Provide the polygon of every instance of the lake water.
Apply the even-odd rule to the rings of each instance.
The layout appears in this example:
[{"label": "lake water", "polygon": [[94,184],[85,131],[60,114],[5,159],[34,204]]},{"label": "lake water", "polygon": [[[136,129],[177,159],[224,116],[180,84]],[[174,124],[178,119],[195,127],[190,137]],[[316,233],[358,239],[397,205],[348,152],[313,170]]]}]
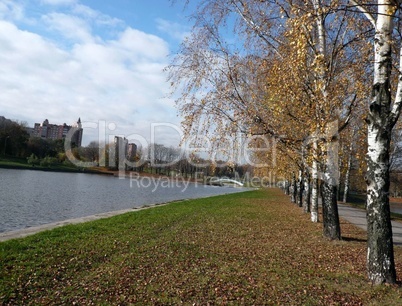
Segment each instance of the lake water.
[{"label": "lake water", "polygon": [[247,188],[220,187],[192,183],[179,179],[172,180],[133,176],[129,178],[121,179],[112,176],[80,173],[65,173],[22,170],[0,169],[0,233],[69,219],[82,217],[106,212],[139,207],[148,204],[154,204],[185,199],[205,197],[248,190]]}]

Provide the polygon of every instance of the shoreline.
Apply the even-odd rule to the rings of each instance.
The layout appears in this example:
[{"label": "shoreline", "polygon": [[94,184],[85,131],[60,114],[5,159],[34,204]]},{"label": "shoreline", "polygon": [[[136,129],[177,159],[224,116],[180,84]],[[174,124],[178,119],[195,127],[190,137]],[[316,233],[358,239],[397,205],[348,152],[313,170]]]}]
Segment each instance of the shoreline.
[{"label": "shoreline", "polygon": [[139,211],[145,209],[152,208],[156,206],[160,206],[179,201],[173,201],[171,202],[156,204],[145,205],[141,207],[135,208],[126,209],[102,213],[76,218],[44,224],[42,225],[29,227],[21,229],[4,232],[0,233],[0,242],[2,242],[13,239],[23,238],[43,231],[50,230],[67,225],[78,224],[97,220],[111,217],[131,212]]},{"label": "shoreline", "polygon": [[[191,200],[201,199],[205,199],[218,196],[222,196],[231,194],[233,193],[221,193],[223,194],[193,198],[189,198],[157,203],[145,204],[139,207],[136,207],[125,209],[101,213],[75,218],[63,220],[26,228],[3,232],[0,232],[0,243],[8,240],[22,238],[36,234],[45,231],[50,230],[68,225],[79,224],[98,220],[108,218],[127,213],[135,212],[160,206],[164,206],[170,204]],[[251,191],[253,190],[248,189],[243,191],[239,190],[239,193],[244,192]]]}]

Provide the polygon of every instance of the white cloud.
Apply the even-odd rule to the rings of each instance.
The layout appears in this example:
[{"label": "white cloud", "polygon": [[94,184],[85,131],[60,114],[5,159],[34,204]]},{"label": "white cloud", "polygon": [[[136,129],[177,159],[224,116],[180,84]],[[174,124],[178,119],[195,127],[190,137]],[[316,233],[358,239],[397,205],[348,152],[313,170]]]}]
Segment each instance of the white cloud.
[{"label": "white cloud", "polygon": [[71,5],[77,3],[77,0],[41,0],[40,2],[43,4],[58,6],[63,5]]},{"label": "white cloud", "polygon": [[91,29],[89,25],[85,21],[78,17],[65,14],[61,13],[51,13],[42,17],[42,18],[45,23],[50,29],[55,30],[61,35],[66,38],[71,40],[80,41],[92,41]]},{"label": "white cloud", "polygon": [[[40,122],[46,119],[53,123],[73,123],[79,116],[85,122],[98,122],[104,120],[115,123],[117,128],[109,132],[123,135],[140,134],[149,139],[150,134],[150,126],[152,122],[166,122],[178,124],[178,119],[172,101],[164,98],[169,89],[163,69],[167,64],[169,49],[167,43],[160,38],[129,27],[124,28],[114,39],[104,39],[92,33],[91,23],[102,15],[96,14],[91,15],[89,10],[85,16],[58,12],[48,13],[38,18],[37,22],[42,23],[49,29],[62,34],[59,38],[63,37],[71,42],[68,47],[61,47],[60,42],[20,28],[11,22],[0,20],[0,108],[4,117],[26,121],[31,125],[35,122]],[[98,135],[98,131],[87,129],[84,133],[84,141],[89,142]],[[160,140],[167,140],[173,137],[177,143],[177,135],[172,135],[167,131],[158,135]],[[49,4],[72,4],[76,1],[55,1],[45,0]]]},{"label": "white cloud", "polygon": [[170,21],[158,18],[156,21],[157,23],[158,30],[169,35],[171,37],[179,41],[186,39],[184,38],[190,35],[190,33],[189,29],[184,27],[184,26],[174,22],[170,22]]},{"label": "white cloud", "polygon": [[23,6],[15,1],[11,0],[1,0],[0,3],[0,19],[9,20],[21,20],[24,16],[24,10]]},{"label": "white cloud", "polygon": [[131,28],[127,28],[124,32],[122,32],[119,38],[115,43],[116,47],[127,53],[127,52],[136,54],[141,55],[142,58],[153,59],[159,58],[162,56],[167,56],[169,52],[168,48],[167,43],[160,38],[156,36],[145,33]]},{"label": "white cloud", "polygon": [[99,25],[108,26],[115,26],[122,25],[123,21],[117,18],[113,18],[98,11],[94,10],[87,6],[79,4],[73,5],[72,12],[75,14],[79,15],[88,20],[90,20],[94,22]]}]

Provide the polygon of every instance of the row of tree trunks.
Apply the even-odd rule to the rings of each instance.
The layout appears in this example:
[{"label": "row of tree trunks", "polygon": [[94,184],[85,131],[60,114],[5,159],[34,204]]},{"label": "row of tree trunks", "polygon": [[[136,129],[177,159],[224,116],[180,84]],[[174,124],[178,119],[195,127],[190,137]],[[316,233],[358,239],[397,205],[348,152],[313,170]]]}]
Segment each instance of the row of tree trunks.
[{"label": "row of tree trunks", "polygon": [[[337,185],[333,184],[331,180],[322,180],[320,190],[322,202],[323,218],[323,236],[331,240],[341,240],[341,235],[337,202]],[[303,208],[303,212],[312,214],[311,218],[313,222],[318,222],[318,198],[319,190],[314,188],[314,183],[318,184],[318,179],[315,181],[309,179],[308,175],[303,176],[301,174],[297,182],[294,175],[292,179],[290,197],[291,195],[291,201],[297,205]],[[315,193],[317,198],[317,214],[315,214],[313,219],[312,204],[312,194]]]},{"label": "row of tree trunks", "polygon": [[[400,1],[378,0],[375,15],[357,1],[352,1],[353,5],[362,11],[375,28],[374,47],[374,77],[368,115],[366,119],[368,129],[367,138],[368,147],[367,154],[367,171],[366,175],[367,189],[367,202],[366,206],[367,222],[367,266],[368,278],[373,284],[396,283],[396,278],[389,199],[390,171],[390,163],[389,158],[391,134],[394,125],[400,115],[402,102],[402,77],[397,78],[397,88],[393,102],[391,82],[393,62],[392,51],[399,48],[400,66],[402,65],[401,43],[392,36],[395,31],[395,14],[400,8]],[[339,173],[329,173],[334,165],[325,165],[321,185],[323,217],[323,235],[330,239],[341,239],[337,203],[339,182],[334,182],[335,177],[339,180]],[[321,101],[324,106],[328,101],[326,66],[328,62],[325,26],[321,0],[312,0],[316,14],[317,54],[322,57],[323,69],[317,70],[317,82],[321,91]],[[313,162],[312,177],[312,189],[311,218],[313,222],[318,222],[318,170],[316,164],[318,159],[316,155]],[[350,155],[347,160],[347,169],[344,188],[343,201],[347,200],[351,162]],[[323,112],[318,102],[317,106],[318,114]],[[327,154],[331,152],[327,150],[321,153]]]},{"label": "row of tree trunks", "polygon": [[[393,50],[401,51],[400,20],[401,1],[379,0],[373,3],[359,0],[352,0],[344,2],[313,0],[305,2],[247,1],[212,1],[202,1],[212,5],[194,15],[198,21],[196,28],[201,24],[208,34],[199,30],[183,44],[182,53],[175,64],[183,63],[177,75],[187,85],[180,101],[186,103],[193,100],[192,107],[181,107],[187,126],[192,127],[197,120],[205,115],[204,110],[209,108],[199,106],[200,96],[205,87],[215,87],[217,94],[207,94],[201,101],[212,107],[211,117],[225,115],[230,122],[241,123],[236,127],[242,129],[243,123],[256,122],[245,134],[277,134],[294,135],[287,124],[279,124],[292,117],[300,117],[306,110],[299,112],[297,101],[310,100],[314,115],[308,130],[322,131],[334,121],[343,118],[344,105],[352,92],[359,90],[352,86],[339,101],[335,98],[343,94],[344,88],[341,79],[349,74],[338,74],[361,60],[363,73],[371,71],[364,61],[373,62],[374,77],[370,105],[367,115],[368,139],[367,167],[367,218],[368,228],[367,267],[369,278],[375,284],[396,282],[389,202],[389,149],[392,129],[400,113],[402,101],[402,79],[400,72],[402,56],[399,65],[393,62]],[[295,107],[295,115],[280,117],[276,120],[268,120],[278,113],[265,106],[265,93],[260,96],[260,78],[251,78],[261,68],[249,69],[250,84],[242,85],[244,81],[239,83],[235,66],[240,64],[237,47],[230,52],[230,46],[240,44],[226,44],[219,34],[220,25],[227,25],[227,16],[233,17],[233,13],[240,15],[234,33],[239,32],[247,37],[245,54],[252,58],[256,49],[262,52],[256,58],[274,53],[281,57],[281,51],[293,48],[288,39],[279,39],[278,34],[293,35],[307,29],[306,33],[297,37],[297,54],[292,54],[296,65],[284,58],[282,72],[293,66],[308,67],[303,73],[306,77],[299,81],[300,88],[309,88],[295,98],[286,101]],[[341,239],[337,206],[337,193],[339,174],[329,173],[330,167],[317,168],[324,162],[313,152],[311,199],[311,220],[318,223],[318,180],[321,180],[324,236],[330,239]],[[210,55],[219,49],[228,60],[228,71],[218,72],[211,85],[210,75],[216,71],[216,63],[223,62]],[[352,50],[347,47],[360,41],[373,43],[374,58],[358,51],[362,46]],[[361,11],[372,25],[372,29],[355,30],[362,23],[360,18],[347,13]],[[298,184],[293,176],[290,193],[292,201],[297,204],[303,193],[297,194]],[[221,110],[230,109],[234,106],[234,113],[245,113],[245,117],[238,120]],[[281,18],[272,18],[266,9],[272,10],[281,7]],[[239,99],[227,98],[227,92],[235,92]],[[248,109],[250,95],[257,102]],[[257,62],[250,67],[271,67]],[[391,81],[398,83],[396,93],[391,87]],[[291,25],[288,32],[281,32],[279,28]],[[222,126],[219,133],[228,133],[226,127]],[[210,18],[211,27],[204,26]],[[392,67],[396,67],[396,73],[392,76]],[[353,17],[350,25],[344,22]],[[358,75],[350,84],[359,81]],[[340,66],[348,58],[354,59]],[[283,18],[288,18],[290,22],[282,22]],[[323,173],[324,177],[318,176],[319,170]],[[370,30],[376,34],[371,38]],[[354,40],[346,39],[350,34]],[[209,49],[214,52],[203,52]],[[258,39],[263,39],[254,45]],[[317,146],[312,151],[317,152]],[[270,49],[265,53],[264,48]],[[348,190],[346,183],[344,189]]]}]

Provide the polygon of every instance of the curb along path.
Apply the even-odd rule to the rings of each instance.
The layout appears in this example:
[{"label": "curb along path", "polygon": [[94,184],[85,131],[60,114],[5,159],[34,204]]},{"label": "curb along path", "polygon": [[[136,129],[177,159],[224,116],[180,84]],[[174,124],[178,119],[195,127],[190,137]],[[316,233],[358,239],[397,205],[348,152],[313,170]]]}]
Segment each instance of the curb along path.
[{"label": "curb along path", "polygon": [[[362,209],[356,208],[346,205],[338,203],[338,207],[339,217],[353,224],[366,231],[367,231],[366,211]],[[402,245],[402,223],[394,221],[392,221],[393,241],[395,245]]]}]

